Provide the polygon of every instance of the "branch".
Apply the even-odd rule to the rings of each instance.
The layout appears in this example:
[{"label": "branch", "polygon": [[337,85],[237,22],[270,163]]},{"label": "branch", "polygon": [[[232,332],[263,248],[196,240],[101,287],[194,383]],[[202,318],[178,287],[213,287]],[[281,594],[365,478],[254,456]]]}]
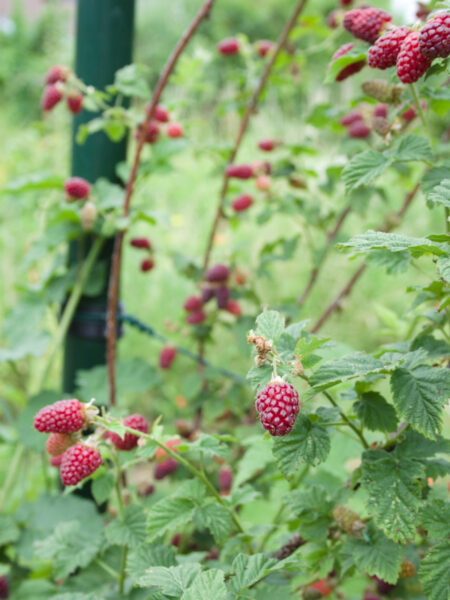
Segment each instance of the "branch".
[{"label": "branch", "polygon": [[[157,105],[180,56],[202,21],[208,17],[215,0],[207,0],[201,8],[175,47],[160,76],[144,121],[141,127],[130,175],[126,187],[123,211],[123,216],[127,217],[129,213],[131,200],[137,175],[138,169],[148,127],[153,117]],[[115,367],[117,324],[117,312],[121,259],[123,242],[125,231],[119,231],[116,236],[113,253],[108,293],[107,320],[106,330],[107,344],[107,357],[109,388],[109,404],[114,406],[116,397],[115,372]]]},{"label": "branch", "polygon": [[[252,114],[254,113],[269,76],[278,56],[285,44],[291,31],[296,24],[298,18],[306,4],[307,0],[299,0],[297,3],[291,16],[285,25],[272,51],[269,59],[254,91],[248,103],[240,125],[234,145],[228,158],[228,165],[234,162],[249,124]],[[226,169],[215,215],[210,232],[203,262],[203,269],[205,272],[209,265],[212,248],[215,236],[221,219],[223,215],[223,208],[228,189],[229,179],[226,174]]]},{"label": "branch", "polygon": [[[311,329],[311,333],[315,333],[320,330],[329,317],[341,307],[342,300],[351,293],[353,288],[367,267],[366,262],[357,269],[332,302],[328,306]],[[377,229],[378,231],[389,232],[400,224],[400,222],[420,188],[420,183],[417,183],[415,187],[407,194],[399,211],[386,217],[382,225]]]}]

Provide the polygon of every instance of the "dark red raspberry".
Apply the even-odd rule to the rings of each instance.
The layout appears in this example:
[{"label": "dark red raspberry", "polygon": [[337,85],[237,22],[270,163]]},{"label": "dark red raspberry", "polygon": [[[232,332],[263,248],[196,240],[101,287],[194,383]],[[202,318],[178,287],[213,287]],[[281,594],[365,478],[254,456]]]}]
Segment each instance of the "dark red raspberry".
[{"label": "dark red raspberry", "polygon": [[399,78],[403,83],[408,84],[414,83],[423,76],[430,66],[432,61],[419,52],[419,32],[414,32],[409,34],[403,43],[397,58],[397,74]]},{"label": "dark red raspberry", "polygon": [[[139,439],[139,435],[134,435],[130,432],[126,432],[123,438],[116,433],[112,432],[108,432],[108,437],[118,450],[128,451],[136,447]],[[133,414],[133,415],[126,417],[123,421],[124,426],[147,434],[149,428],[147,420],[141,414]]]},{"label": "dark red raspberry", "polygon": [[[145,143],[152,144],[156,143],[159,138],[160,132],[160,127],[156,121],[151,121],[148,126],[146,132],[145,139]],[[138,130],[136,137],[139,137],[141,129],[141,126]]]},{"label": "dark red raspberry", "polygon": [[251,196],[247,194],[242,194],[233,200],[232,205],[232,207],[235,212],[241,212],[246,210],[253,204],[253,200]]},{"label": "dark red raspberry", "polygon": [[163,123],[167,123],[170,119],[170,117],[169,113],[166,108],[158,104],[155,108],[153,117],[158,121]]},{"label": "dark red raspberry", "polygon": [[131,246],[139,249],[143,249],[150,250],[151,248],[151,243],[149,239],[144,237],[142,238],[133,238],[129,241]]},{"label": "dark red raspberry", "polygon": [[242,310],[240,305],[237,301],[233,300],[230,300],[227,305],[226,307],[226,311],[236,316],[241,316],[242,314]]},{"label": "dark red raspberry", "polygon": [[141,261],[140,270],[143,272],[147,272],[153,269],[155,265],[154,260],[150,258],[146,258]]},{"label": "dark red raspberry", "polygon": [[255,45],[256,49],[260,57],[264,58],[268,53],[274,46],[274,42],[267,40],[260,40],[255,43]]},{"label": "dark red raspberry", "polygon": [[233,55],[238,53],[240,48],[238,40],[235,38],[226,38],[217,44],[217,48],[219,52],[223,55]]},{"label": "dark red raspberry", "polygon": [[271,151],[275,148],[276,148],[278,144],[275,140],[271,139],[263,139],[258,143],[258,147],[262,150],[267,152]]},{"label": "dark red raspberry", "polygon": [[160,353],[159,360],[159,364],[162,369],[169,369],[176,357],[177,351],[175,347],[169,346],[165,346]]},{"label": "dark red raspberry", "polygon": [[402,119],[408,122],[413,120],[417,115],[415,108],[415,104],[414,107],[411,107],[405,111],[400,115]]},{"label": "dark red raspberry", "polygon": [[262,391],[258,393],[255,404],[257,410],[259,414],[262,425],[273,436],[282,436],[290,433],[294,425],[299,409],[299,397],[297,392],[293,386],[280,378],[276,378],[264,387]]},{"label": "dark red raspberry", "polygon": [[254,173],[251,165],[247,164],[231,164],[226,169],[226,176],[229,178],[248,179],[252,177]]},{"label": "dark red raspberry", "polygon": [[368,63],[371,68],[377,68],[383,70],[395,66],[402,44],[411,31],[408,27],[398,27],[386,33],[376,40],[375,44],[369,48],[368,57]]},{"label": "dark red raspberry", "polygon": [[101,454],[94,448],[85,444],[80,443],[69,448],[63,455],[60,470],[60,474],[63,485],[75,485],[90,475],[98,469],[102,462]]},{"label": "dark red raspberry", "polygon": [[178,467],[178,463],[174,458],[170,458],[163,462],[156,464],[154,472],[154,477],[156,480],[160,480],[170,475],[176,471]]},{"label": "dark red raspberry", "polygon": [[7,578],[3,576],[1,577],[0,578],[0,599],[7,599],[9,596],[9,586]]},{"label": "dark red raspberry", "polygon": [[206,318],[206,315],[203,310],[197,310],[193,311],[188,315],[186,319],[187,323],[194,325],[202,323]]},{"label": "dark red raspberry", "polygon": [[78,114],[82,109],[83,101],[83,97],[81,93],[70,93],[67,97],[66,102],[69,110],[74,114]]},{"label": "dark red raspberry", "polygon": [[167,126],[166,131],[168,137],[173,138],[175,139],[183,136],[184,134],[184,130],[182,125],[176,122],[172,122]]},{"label": "dark red raspberry", "polygon": [[342,7],[348,6],[352,4],[353,0],[340,0],[340,3]]},{"label": "dark red raspberry", "polygon": [[340,124],[344,126],[348,126],[355,122],[363,119],[361,112],[357,109],[355,109],[344,115],[340,120]]},{"label": "dark red raspberry", "polygon": [[45,87],[42,98],[41,103],[41,107],[43,111],[49,111],[53,109],[62,99],[63,95],[60,89],[54,84],[50,84]]},{"label": "dark red raspberry", "polygon": [[343,22],[344,28],[351,33],[354,37],[365,41],[372,44],[375,42],[383,28],[384,24],[392,20],[392,16],[382,10],[371,7],[350,10],[345,14]]},{"label": "dark red raspberry", "polygon": [[182,537],[180,533],[176,533],[172,538],[170,544],[176,547],[178,547],[180,545]]},{"label": "dark red raspberry", "polygon": [[379,578],[375,576],[373,576],[374,581],[375,581],[377,586],[377,590],[380,594],[385,595],[389,594],[395,587],[395,586],[396,585],[390,584]]},{"label": "dark red raspberry", "polygon": [[[344,67],[337,75],[335,79],[337,81],[342,81],[354,74],[360,71],[365,66],[366,62],[365,60],[361,60],[350,64]],[[330,65],[336,60],[340,58],[354,48],[354,43],[347,43],[340,47],[333,55],[331,60]]]},{"label": "dark red raspberry", "polygon": [[218,477],[219,488],[222,493],[224,492],[229,493],[231,489],[233,478],[233,474],[231,470],[227,467],[222,467],[219,472]]},{"label": "dark red raspberry", "polygon": [[348,136],[355,138],[366,138],[370,135],[371,131],[370,127],[362,120],[358,120],[351,124],[348,129]]},{"label": "dark red raspberry", "polygon": [[375,117],[379,117],[386,118],[388,114],[388,106],[385,104],[378,104],[377,106],[376,104],[374,111],[374,115]]},{"label": "dark red raspberry", "polygon": [[63,456],[63,454],[62,454],[58,456],[51,456],[50,459],[50,464],[55,467],[57,467],[59,468],[61,464]]},{"label": "dark red raspberry", "polygon": [[54,84],[59,81],[61,82],[65,82],[70,74],[70,70],[68,67],[59,65],[54,65],[48,71],[45,78],[45,82],[47,85]]},{"label": "dark red raspberry", "polygon": [[230,299],[230,292],[229,288],[225,286],[222,286],[215,289],[215,296],[217,301],[217,305],[219,309],[226,309],[227,306]]},{"label": "dark red raspberry", "polygon": [[426,57],[431,60],[438,57],[446,58],[450,53],[450,13],[445,14],[438,14],[425,24],[420,31],[419,36],[419,51]]},{"label": "dark red raspberry", "polygon": [[377,595],[372,593],[365,593],[364,598],[364,600],[381,600],[380,596]]},{"label": "dark red raspberry", "polygon": [[49,454],[54,457],[62,455],[69,447],[75,443],[73,439],[70,435],[62,433],[51,433],[46,443],[46,449]]},{"label": "dark red raspberry", "polygon": [[68,400],[62,400],[50,405],[46,406],[39,411],[35,417],[34,422],[34,426],[38,431],[46,433],[72,433],[81,430],[87,423],[86,412],[83,404],[75,398]]},{"label": "dark red raspberry", "polygon": [[201,296],[201,300],[203,304],[205,304],[211,300],[214,296],[214,289],[210,287],[203,287],[202,289]]},{"label": "dark red raspberry", "polygon": [[209,282],[223,282],[227,280],[229,276],[229,271],[228,267],[222,264],[216,264],[208,269],[205,275],[205,280]]},{"label": "dark red raspberry", "polygon": [[184,309],[189,312],[202,309],[203,304],[201,299],[197,296],[192,295],[187,298],[183,306]]},{"label": "dark red raspberry", "polygon": [[75,199],[77,200],[84,199],[89,196],[90,192],[90,184],[84,179],[80,177],[72,177],[65,181],[64,186],[68,199]]}]

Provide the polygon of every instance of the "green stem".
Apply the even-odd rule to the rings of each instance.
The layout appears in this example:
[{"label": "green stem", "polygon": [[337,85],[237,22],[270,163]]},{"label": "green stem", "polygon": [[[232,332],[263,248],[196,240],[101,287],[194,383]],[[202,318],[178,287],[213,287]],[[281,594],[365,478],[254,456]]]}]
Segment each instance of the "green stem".
[{"label": "green stem", "polygon": [[449,234],[450,234],[450,208],[446,207],[444,207],[445,220],[446,224],[446,233]]},{"label": "green stem", "polygon": [[410,87],[416,106],[418,113],[425,131],[425,133],[431,143],[432,143],[432,139],[426,118],[421,105],[418,93],[416,87],[413,82]]},{"label": "green stem", "polygon": [[80,271],[79,276],[74,286],[64,310],[63,314],[49,350],[47,360],[38,383],[37,390],[40,391],[44,386],[50,371],[53,360],[59,348],[65,337],[82,294],[91,272],[104,242],[104,238],[97,237],[92,246]]},{"label": "green stem", "polygon": [[401,427],[397,434],[389,439],[383,446],[383,449],[387,449],[392,447],[392,446],[396,445],[399,440],[405,433],[410,427],[410,426],[411,425],[407,424],[403,427]]},{"label": "green stem", "polygon": [[326,390],[322,390],[322,392],[331,404],[335,407],[339,409],[341,417],[346,423],[356,434],[360,440],[364,448],[367,449],[370,447],[362,432],[356,425],[354,425],[334,399]]},{"label": "green stem", "polygon": [[11,460],[9,469],[2,488],[0,495],[0,514],[3,513],[4,504],[9,493],[17,480],[17,474],[19,470],[18,468],[23,455],[25,449],[23,445],[19,444],[16,448]]},{"label": "green stem", "polygon": [[97,564],[106,572],[113,578],[118,581],[120,577],[118,573],[111,567],[106,563],[97,557],[94,562]]},{"label": "green stem", "polygon": [[[122,493],[121,476],[121,471],[119,459],[117,452],[114,458],[116,474],[115,472],[115,488],[117,497],[119,512],[119,518],[123,521],[124,513],[124,505]],[[119,583],[119,594],[123,595],[124,591],[124,587],[126,571],[126,567],[128,550],[128,546],[124,545],[122,549],[122,553],[120,569],[118,581]]]}]

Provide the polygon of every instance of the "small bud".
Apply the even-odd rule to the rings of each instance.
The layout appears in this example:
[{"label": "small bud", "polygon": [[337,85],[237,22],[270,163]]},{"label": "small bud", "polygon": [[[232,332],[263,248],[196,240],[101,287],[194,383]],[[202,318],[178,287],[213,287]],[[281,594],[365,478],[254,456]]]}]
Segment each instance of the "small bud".
[{"label": "small bud", "polygon": [[80,214],[81,218],[82,228],[86,231],[90,231],[94,224],[98,214],[96,206],[91,201],[87,201],[82,208]]}]

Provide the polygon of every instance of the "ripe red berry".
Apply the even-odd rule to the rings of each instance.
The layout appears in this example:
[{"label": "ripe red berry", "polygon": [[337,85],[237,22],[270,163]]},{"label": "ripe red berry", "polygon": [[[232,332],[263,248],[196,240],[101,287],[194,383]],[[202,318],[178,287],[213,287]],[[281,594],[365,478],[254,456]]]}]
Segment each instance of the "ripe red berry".
[{"label": "ripe red berry", "polygon": [[371,7],[367,8],[361,8],[350,10],[345,14],[343,22],[344,28],[351,33],[354,37],[365,41],[372,44],[375,42],[383,28],[384,24],[392,20],[392,16],[382,10]]},{"label": "ripe red berry", "polygon": [[142,238],[133,238],[129,241],[131,246],[139,249],[143,249],[150,250],[151,248],[151,243],[149,239],[144,237]]},{"label": "ripe red berry", "polygon": [[65,181],[64,186],[68,199],[75,199],[79,200],[88,197],[90,193],[90,184],[84,179],[80,177],[72,177]]},{"label": "ripe red berry", "polygon": [[155,264],[153,259],[150,258],[146,258],[141,261],[140,270],[143,272],[147,272],[153,269]]},{"label": "ripe red berry", "polygon": [[58,456],[51,456],[50,459],[50,464],[55,467],[57,467],[59,468],[61,464],[63,456],[63,454],[62,454]]},{"label": "ripe red berry", "polygon": [[187,323],[194,325],[202,323],[206,318],[206,315],[203,310],[197,310],[193,311],[188,315],[186,319]]},{"label": "ripe red berry", "polygon": [[[151,121],[148,126],[146,131],[145,138],[145,143],[152,144],[156,143],[159,138],[160,132],[160,127],[156,121]],[[142,126],[140,126],[136,134],[136,137],[139,138],[141,130],[142,130]]]},{"label": "ripe red berry", "polygon": [[400,115],[402,119],[408,122],[413,120],[417,115],[416,110],[413,108],[415,107],[411,107],[405,111]]},{"label": "ripe red berry", "polygon": [[374,45],[369,48],[368,57],[368,63],[371,68],[377,68],[383,70],[393,66],[395,66],[402,44],[411,31],[408,27],[398,27],[390,31],[389,31],[376,40]]},{"label": "ripe red berry", "polygon": [[344,115],[340,120],[340,124],[344,126],[348,126],[355,122],[363,119],[361,112],[357,109],[355,109]]},{"label": "ripe red berry", "polygon": [[42,98],[41,103],[41,107],[43,111],[49,111],[53,109],[61,100],[63,95],[59,88],[55,84],[50,84],[45,87]]},{"label": "ripe red berry", "polygon": [[[112,432],[108,432],[108,437],[114,445],[114,446],[120,450],[127,451],[136,447],[140,436],[127,432],[125,433],[123,438],[116,433]],[[127,427],[147,434],[149,428],[147,420],[141,414],[134,414],[123,419],[123,424]]]},{"label": "ripe red berry", "polygon": [[101,454],[94,448],[85,444],[80,443],[69,448],[63,455],[60,470],[60,474],[63,485],[75,485],[90,475],[98,469],[102,462]]},{"label": "ripe red berry", "polygon": [[426,57],[431,60],[438,57],[445,58],[450,55],[450,13],[445,14],[438,14],[428,21],[422,28],[419,34],[419,51]]},{"label": "ripe red berry", "polygon": [[364,598],[364,600],[383,600],[377,594],[371,593],[365,593]]},{"label": "ripe red berry", "polygon": [[255,404],[257,410],[260,416],[261,423],[266,430],[273,436],[282,436],[290,433],[294,425],[299,409],[299,397],[297,392],[293,386],[280,378],[276,378],[268,384],[258,393]]},{"label": "ripe red berry", "polygon": [[271,151],[278,145],[276,141],[271,139],[263,139],[258,143],[258,147],[262,150],[267,152]]},{"label": "ripe red berry", "polygon": [[7,599],[9,596],[9,586],[7,578],[3,576],[1,577],[0,578],[0,599]]},{"label": "ripe red berry", "polygon": [[414,32],[409,34],[403,43],[397,58],[397,74],[402,83],[409,84],[416,82],[427,71],[431,64],[431,59],[425,57],[419,50],[419,32]]},{"label": "ripe red berry", "polygon": [[215,289],[215,296],[217,301],[217,305],[219,309],[226,309],[227,306],[230,299],[230,292],[229,288],[225,286],[222,286]]},{"label": "ripe red berry", "polygon": [[201,298],[197,296],[192,295],[187,298],[183,306],[184,309],[189,312],[193,311],[197,311],[201,309],[203,305]]},{"label": "ripe red berry", "polygon": [[219,52],[223,55],[233,55],[238,53],[240,48],[238,40],[235,38],[226,38],[217,44],[217,48]]},{"label": "ripe red berry", "polygon": [[177,352],[176,348],[171,346],[167,346],[161,349],[159,360],[159,364],[162,369],[169,369],[171,365],[175,359]]},{"label": "ripe red berry", "polygon": [[[182,441],[178,438],[173,438],[164,442],[164,446],[173,451],[177,452],[176,448]],[[168,455],[165,449],[161,447],[158,447],[155,452],[154,458],[158,461],[162,462],[167,459]]]},{"label": "ripe red berry", "polygon": [[247,194],[242,194],[233,200],[232,205],[232,207],[235,212],[241,212],[246,210],[253,204],[253,200],[251,196]]},{"label": "ripe red berry", "polygon": [[342,7],[349,6],[351,3],[352,5],[353,0],[340,0],[340,3]]},{"label": "ripe red berry", "polygon": [[158,104],[155,108],[153,118],[160,122],[165,123],[169,121],[170,117],[169,113],[166,108]]},{"label": "ripe red berry", "polygon": [[395,585],[391,584],[390,584],[379,578],[375,576],[373,576],[374,581],[375,580],[377,587],[378,592],[383,595],[386,595],[390,593],[395,587]]},{"label": "ripe red berry", "polygon": [[184,130],[181,124],[180,124],[176,122],[171,122],[173,123],[169,123],[166,129],[166,132],[169,138],[178,138],[183,136],[184,134]]},{"label": "ripe red berry", "polygon": [[255,45],[256,49],[260,57],[264,58],[268,53],[274,46],[273,42],[269,40],[260,40],[255,43]]},{"label": "ripe red berry", "polygon": [[222,467],[219,472],[218,477],[219,488],[221,492],[229,492],[231,488],[233,479],[233,474],[231,470],[227,467]]},{"label": "ripe red berry", "polygon": [[388,106],[385,104],[379,104],[375,106],[374,113],[373,113],[375,117],[379,117],[386,118],[388,114]]},{"label": "ripe red berry", "polygon": [[[350,64],[344,67],[337,75],[335,79],[337,81],[342,81],[354,74],[360,71],[365,66],[366,62],[365,60],[361,60]],[[336,51],[332,57],[330,64],[332,64],[336,60],[340,58],[354,48],[354,43],[347,43],[342,46]]]},{"label": "ripe red berry", "polygon": [[81,93],[70,93],[67,97],[66,102],[69,110],[74,114],[78,114],[82,109],[83,101],[83,97]]},{"label": "ripe red berry", "polygon": [[270,176],[264,175],[262,175],[257,177],[255,181],[255,185],[258,189],[262,191],[266,191],[270,190],[272,184],[272,180]]},{"label": "ripe red berry", "polygon": [[234,300],[230,300],[227,305],[226,308],[227,312],[228,312],[236,316],[241,316],[242,314],[242,310],[240,305],[238,302]]},{"label": "ripe red berry", "polygon": [[308,587],[310,587],[314,589],[319,591],[322,595],[322,597],[326,597],[332,593],[333,589],[330,585],[328,579],[327,581],[326,577],[315,582]]},{"label": "ripe red berry", "polygon": [[159,463],[155,465],[154,476],[155,480],[160,480],[170,475],[176,471],[178,467],[178,463],[174,458],[170,458],[163,462]]},{"label": "ripe red berry", "polygon": [[355,138],[366,138],[370,135],[371,131],[370,127],[362,120],[358,120],[351,124],[348,129],[348,136]]},{"label": "ripe red berry", "polygon": [[70,70],[68,67],[59,65],[54,65],[48,71],[45,78],[45,82],[47,85],[54,84],[59,81],[64,82],[67,80]]},{"label": "ripe red berry", "polygon": [[87,417],[84,405],[76,399],[62,400],[50,405],[43,407],[36,415],[34,421],[34,426],[38,431],[46,433],[72,433],[81,430],[87,423]]},{"label": "ripe red berry", "polygon": [[226,169],[226,176],[229,178],[248,179],[252,177],[254,173],[253,174],[253,169],[251,165],[247,164],[231,164]]},{"label": "ripe red berry", "polygon": [[222,282],[227,280],[229,276],[229,271],[228,267],[222,264],[216,264],[208,269],[205,275],[205,280],[209,282]]},{"label": "ripe red berry", "polygon": [[63,454],[70,446],[74,444],[74,440],[70,435],[62,433],[51,433],[46,443],[46,449],[49,455],[54,456],[59,456]]}]

